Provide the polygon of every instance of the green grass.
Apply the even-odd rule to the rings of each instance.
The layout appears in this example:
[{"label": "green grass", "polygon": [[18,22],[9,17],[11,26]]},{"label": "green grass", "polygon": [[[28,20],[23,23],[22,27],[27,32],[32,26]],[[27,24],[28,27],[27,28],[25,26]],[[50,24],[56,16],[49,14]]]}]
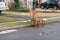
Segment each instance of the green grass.
[{"label": "green grass", "polygon": [[[25,19],[16,18],[12,18],[8,17],[0,16],[0,23],[2,22],[5,24],[0,24],[0,26],[3,27],[9,27],[18,26],[25,25],[29,25],[27,24],[31,25],[31,21],[25,22],[15,22],[18,21],[24,21]],[[12,23],[4,23],[5,22],[14,22]],[[46,22],[52,22],[50,21],[43,21]],[[42,23],[42,20],[40,20],[40,23]]]},{"label": "green grass", "polygon": [[30,22],[16,22],[14,23],[8,23],[0,24],[1,27],[8,27],[6,28],[11,27],[15,27],[23,25],[27,25],[25,26],[30,25]]},{"label": "green grass", "polygon": [[[5,19],[4,21],[2,18],[3,21],[0,20],[0,22],[12,22],[14,23],[8,23],[0,24],[1,27],[14,27],[15,25],[15,27],[23,25],[27,25],[26,26],[28,25],[33,25],[33,23],[31,24],[31,21],[25,22],[14,22],[19,20],[21,21],[25,19],[19,19],[15,18],[17,19],[13,18],[12,20],[12,18],[9,20]],[[45,23],[49,23],[53,21],[44,20],[46,21],[43,21]],[[41,19],[39,22],[42,23],[42,21]],[[6,18],[5,16],[4,18]]]},{"label": "green grass", "polygon": [[[30,22],[15,22],[18,21],[24,21],[26,19],[16,18],[12,18],[8,17],[0,16],[0,26],[3,27],[9,27],[18,26],[30,24]],[[4,22],[8,22],[9,23],[4,23]],[[1,24],[2,23],[4,24]]]},{"label": "green grass", "polygon": [[29,12],[29,10],[27,9],[12,9],[10,10],[5,10],[8,11],[19,12]]},{"label": "green grass", "polygon": [[0,16],[0,22],[11,22],[22,21],[26,19],[15,18],[12,18],[8,17]]}]

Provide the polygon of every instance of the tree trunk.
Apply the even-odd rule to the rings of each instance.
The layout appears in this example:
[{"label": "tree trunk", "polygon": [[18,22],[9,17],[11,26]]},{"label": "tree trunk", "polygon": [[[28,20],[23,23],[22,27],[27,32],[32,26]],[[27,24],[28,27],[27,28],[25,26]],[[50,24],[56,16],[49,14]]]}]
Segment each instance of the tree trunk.
[{"label": "tree trunk", "polygon": [[0,10],[0,16],[1,14],[2,10],[1,12]]},{"label": "tree trunk", "polygon": [[42,0],[39,0],[39,6],[37,7],[40,7],[41,3]]}]

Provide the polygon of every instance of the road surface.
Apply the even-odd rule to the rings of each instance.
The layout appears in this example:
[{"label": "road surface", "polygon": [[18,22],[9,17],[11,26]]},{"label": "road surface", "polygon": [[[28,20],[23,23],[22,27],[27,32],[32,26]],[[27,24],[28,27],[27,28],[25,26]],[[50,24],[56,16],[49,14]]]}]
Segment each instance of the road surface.
[{"label": "road surface", "polygon": [[42,28],[43,27],[35,27],[37,28],[33,27],[30,27],[15,29],[18,30],[10,33],[0,34],[0,40],[60,40],[60,22],[56,23],[54,23],[46,25]]}]

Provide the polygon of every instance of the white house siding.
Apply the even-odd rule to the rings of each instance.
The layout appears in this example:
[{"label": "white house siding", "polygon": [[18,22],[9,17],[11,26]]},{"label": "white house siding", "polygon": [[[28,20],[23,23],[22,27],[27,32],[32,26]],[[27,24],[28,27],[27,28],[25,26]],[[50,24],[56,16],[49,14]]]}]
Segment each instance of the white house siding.
[{"label": "white house siding", "polygon": [[20,6],[20,7],[24,7],[24,0],[19,0]]},{"label": "white house siding", "polygon": [[48,1],[46,0],[42,0],[41,3]]},{"label": "white house siding", "polygon": [[42,3],[48,0],[35,0],[39,2],[37,3]]},{"label": "white house siding", "polygon": [[15,2],[13,1],[15,0],[5,0],[5,1],[8,6],[10,2],[10,4]]},{"label": "white house siding", "polygon": [[20,6],[21,7],[27,8],[27,0],[19,0]]},{"label": "white house siding", "polygon": [[[29,8],[28,1],[26,0],[19,0],[20,6],[20,7]],[[38,1],[39,4],[44,2],[48,0],[35,0]]]}]

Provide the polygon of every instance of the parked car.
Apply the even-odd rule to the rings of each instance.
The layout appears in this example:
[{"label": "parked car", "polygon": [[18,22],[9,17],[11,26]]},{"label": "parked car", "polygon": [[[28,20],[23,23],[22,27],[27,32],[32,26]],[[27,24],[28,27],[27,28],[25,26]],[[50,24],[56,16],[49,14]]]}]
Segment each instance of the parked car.
[{"label": "parked car", "polygon": [[8,9],[8,5],[7,7],[5,0],[0,0],[0,13],[4,10]]},{"label": "parked car", "polygon": [[52,8],[56,9],[60,8],[60,1],[53,0],[55,1],[51,0],[53,1],[47,1],[43,3],[41,3],[40,8],[44,9],[45,8]]}]

